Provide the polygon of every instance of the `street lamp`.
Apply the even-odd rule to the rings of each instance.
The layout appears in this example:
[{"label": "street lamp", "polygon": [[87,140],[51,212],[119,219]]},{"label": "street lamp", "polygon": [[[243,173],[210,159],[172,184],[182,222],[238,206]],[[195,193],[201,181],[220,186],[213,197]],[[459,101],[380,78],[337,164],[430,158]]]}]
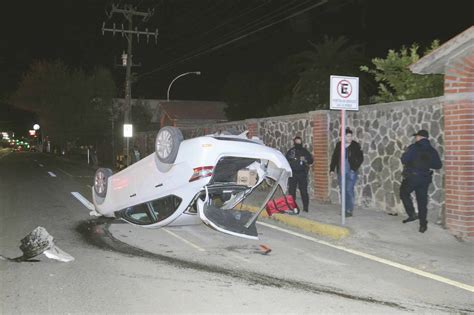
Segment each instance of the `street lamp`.
[{"label": "street lamp", "polygon": [[36,123],[33,126],[34,133],[33,134],[36,138],[36,144],[38,145],[43,143],[42,138],[42,132],[38,131],[40,130],[40,125]]},{"label": "street lamp", "polygon": [[171,87],[174,82],[179,78],[184,76],[190,74],[200,75],[202,73],[199,71],[196,71],[192,72],[187,72],[179,75],[173,79],[169,85],[167,92],[167,101],[171,100],[170,99],[169,96]]}]

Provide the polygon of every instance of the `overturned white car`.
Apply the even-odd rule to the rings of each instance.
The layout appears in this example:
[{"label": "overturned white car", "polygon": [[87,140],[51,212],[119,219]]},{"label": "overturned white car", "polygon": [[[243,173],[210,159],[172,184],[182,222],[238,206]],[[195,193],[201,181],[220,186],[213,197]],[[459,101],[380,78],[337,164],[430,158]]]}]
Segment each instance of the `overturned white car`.
[{"label": "overturned white car", "polygon": [[97,169],[92,190],[93,202],[97,212],[108,217],[117,217],[136,225],[154,228],[170,225],[188,225],[202,222],[219,231],[238,236],[256,239],[258,235],[255,224],[258,216],[269,200],[286,192],[288,178],[291,174],[291,169],[286,159],[279,151],[264,145],[257,139],[247,139],[245,133],[238,135],[210,135],[184,140],[180,130],[174,127],[164,127],[158,132],[155,143],[156,152],[115,174],[109,169]]}]

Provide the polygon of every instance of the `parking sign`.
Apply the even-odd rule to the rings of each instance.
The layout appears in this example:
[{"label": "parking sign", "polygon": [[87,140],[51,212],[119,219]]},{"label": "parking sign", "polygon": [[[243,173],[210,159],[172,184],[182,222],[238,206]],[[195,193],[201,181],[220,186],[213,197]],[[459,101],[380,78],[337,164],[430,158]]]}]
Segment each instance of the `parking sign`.
[{"label": "parking sign", "polygon": [[349,77],[330,75],[330,109],[343,110],[350,110],[357,111],[359,108],[359,77]]}]

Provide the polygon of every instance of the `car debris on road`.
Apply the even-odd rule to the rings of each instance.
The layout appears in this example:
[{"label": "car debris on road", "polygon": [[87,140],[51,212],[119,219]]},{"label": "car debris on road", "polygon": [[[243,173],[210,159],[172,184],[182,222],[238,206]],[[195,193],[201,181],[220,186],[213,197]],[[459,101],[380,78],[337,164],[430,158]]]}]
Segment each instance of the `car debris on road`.
[{"label": "car debris on road", "polygon": [[69,262],[74,261],[74,257],[64,251],[55,245],[53,237],[49,234],[45,228],[40,226],[36,228],[22,239],[21,238],[21,243],[20,248],[24,255],[14,258],[9,258],[2,256],[0,256],[3,260],[6,260],[18,262],[22,262],[35,261],[31,259],[43,253],[46,257],[64,262]]}]

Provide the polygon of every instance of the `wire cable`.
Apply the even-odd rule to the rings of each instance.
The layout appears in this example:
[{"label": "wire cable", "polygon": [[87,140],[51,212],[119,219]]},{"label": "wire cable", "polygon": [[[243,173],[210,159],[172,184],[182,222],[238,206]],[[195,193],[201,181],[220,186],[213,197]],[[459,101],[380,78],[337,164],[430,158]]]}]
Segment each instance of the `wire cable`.
[{"label": "wire cable", "polygon": [[[265,14],[250,22],[243,26],[239,30],[234,30],[217,38],[202,46],[196,49],[192,52],[188,54],[194,53],[212,46],[220,42],[224,41],[253,27],[270,21],[274,18],[281,14],[288,12],[297,7],[315,0],[307,0],[304,2],[291,8],[287,9],[286,8],[299,0],[294,0],[289,2],[273,11]],[[166,53],[176,48],[177,47],[172,47],[165,50],[161,53]]]},{"label": "wire cable", "polygon": [[212,47],[202,51],[197,52],[193,55],[192,53],[182,57],[183,58],[178,58],[166,64],[149,71],[137,76],[137,80],[143,77],[169,68],[203,55],[217,50],[225,47],[235,42],[243,39],[253,34],[268,28],[274,25],[299,15],[310,10],[314,8],[322,5],[328,2],[328,0],[321,0],[321,1],[289,15],[281,18],[271,23],[267,24],[263,26],[227,41],[219,44],[217,44]]}]

